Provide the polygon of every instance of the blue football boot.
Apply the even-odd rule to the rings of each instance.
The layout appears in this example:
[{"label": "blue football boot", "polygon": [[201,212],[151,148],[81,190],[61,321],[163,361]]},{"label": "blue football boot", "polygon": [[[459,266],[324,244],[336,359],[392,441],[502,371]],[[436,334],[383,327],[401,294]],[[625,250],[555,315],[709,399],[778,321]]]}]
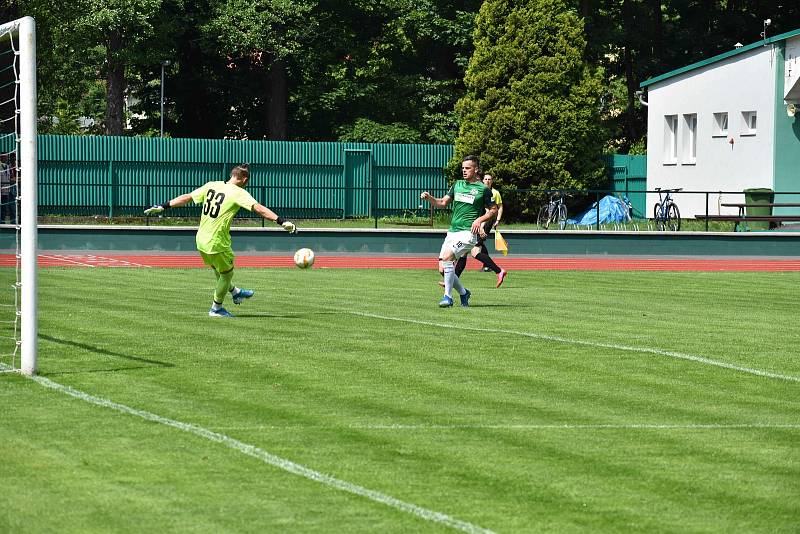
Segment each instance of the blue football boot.
[{"label": "blue football boot", "polygon": [[237,305],[241,304],[245,300],[251,298],[254,294],[254,290],[241,289],[238,293],[232,296],[233,303]]}]

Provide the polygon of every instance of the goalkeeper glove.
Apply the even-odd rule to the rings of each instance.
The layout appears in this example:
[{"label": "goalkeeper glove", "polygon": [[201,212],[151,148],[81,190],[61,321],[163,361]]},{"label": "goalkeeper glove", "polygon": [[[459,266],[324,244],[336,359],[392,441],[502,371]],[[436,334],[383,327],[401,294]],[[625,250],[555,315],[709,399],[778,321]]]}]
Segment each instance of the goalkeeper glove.
[{"label": "goalkeeper glove", "polygon": [[296,233],[297,229],[295,224],[282,218],[281,216],[276,219],[276,223],[280,225],[285,230],[290,233]]},{"label": "goalkeeper glove", "polygon": [[144,210],[144,214],[148,216],[153,215],[159,214],[166,210],[170,206],[168,201],[160,205],[154,205]]}]

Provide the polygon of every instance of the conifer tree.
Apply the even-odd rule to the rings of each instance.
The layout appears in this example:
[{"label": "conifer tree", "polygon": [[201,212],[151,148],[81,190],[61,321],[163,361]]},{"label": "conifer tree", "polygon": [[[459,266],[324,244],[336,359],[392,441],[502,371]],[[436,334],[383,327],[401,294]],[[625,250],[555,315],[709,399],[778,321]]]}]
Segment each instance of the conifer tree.
[{"label": "conifer tree", "polygon": [[[475,47],[465,78],[467,93],[457,104],[460,126],[456,146],[456,160],[467,154],[479,155],[485,168],[490,168],[504,189],[549,189],[597,187],[604,179],[600,156],[604,139],[600,128],[599,103],[602,90],[600,71],[589,66],[584,57],[586,42],[583,31],[583,20],[562,0],[486,0],[479,11],[474,35]],[[528,206],[518,205],[514,211],[533,212],[541,197],[527,199]],[[516,201],[524,200],[515,194]]]}]

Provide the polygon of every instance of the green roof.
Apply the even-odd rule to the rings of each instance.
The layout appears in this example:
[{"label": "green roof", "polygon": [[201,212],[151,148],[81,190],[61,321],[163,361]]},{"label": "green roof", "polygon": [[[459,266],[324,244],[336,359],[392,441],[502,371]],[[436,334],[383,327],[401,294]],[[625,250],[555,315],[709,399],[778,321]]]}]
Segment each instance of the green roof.
[{"label": "green roof", "polygon": [[749,45],[738,48],[689,65],[643,81],[639,86],[642,88],[689,71],[707,66],[722,60],[760,47],[768,44],[784,40],[795,36],[800,35],[800,29],[796,29],[779,35],[755,42]]}]

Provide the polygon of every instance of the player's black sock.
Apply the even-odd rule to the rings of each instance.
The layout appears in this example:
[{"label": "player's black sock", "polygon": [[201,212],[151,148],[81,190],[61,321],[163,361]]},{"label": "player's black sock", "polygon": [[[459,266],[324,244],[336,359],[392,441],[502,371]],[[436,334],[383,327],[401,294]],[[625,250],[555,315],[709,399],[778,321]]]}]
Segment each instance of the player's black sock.
[{"label": "player's black sock", "polygon": [[455,266],[455,272],[456,276],[460,277],[463,271],[465,270],[466,266],[467,260],[466,256],[461,256],[458,260]]},{"label": "player's black sock", "polygon": [[476,259],[480,261],[487,267],[491,270],[496,273],[500,273],[501,269],[492,259],[489,255],[483,252],[481,252],[476,255]]}]

